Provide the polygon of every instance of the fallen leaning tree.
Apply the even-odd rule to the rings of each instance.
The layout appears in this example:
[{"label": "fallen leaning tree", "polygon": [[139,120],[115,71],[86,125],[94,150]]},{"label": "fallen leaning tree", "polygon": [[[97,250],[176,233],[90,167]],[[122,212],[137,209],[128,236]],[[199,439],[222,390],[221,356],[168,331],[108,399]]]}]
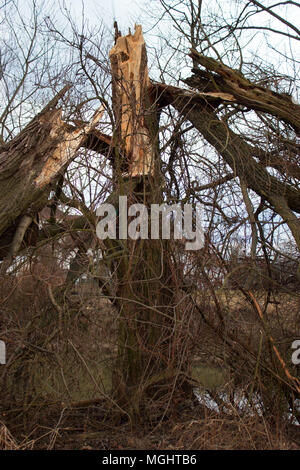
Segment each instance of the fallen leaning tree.
[{"label": "fallen leaning tree", "polygon": [[96,148],[104,154],[109,152],[110,144],[110,139],[95,129],[103,114],[102,107],[95,113],[90,123],[74,127],[64,122],[61,117],[63,109],[57,108],[59,101],[67,92],[70,88],[69,84],[36,116],[32,120],[15,138],[0,147],[0,258],[14,257],[23,246],[24,236],[28,245],[37,240],[33,234],[37,228],[36,220],[38,213],[47,205],[50,193],[70,163],[76,156],[80,147]]}]

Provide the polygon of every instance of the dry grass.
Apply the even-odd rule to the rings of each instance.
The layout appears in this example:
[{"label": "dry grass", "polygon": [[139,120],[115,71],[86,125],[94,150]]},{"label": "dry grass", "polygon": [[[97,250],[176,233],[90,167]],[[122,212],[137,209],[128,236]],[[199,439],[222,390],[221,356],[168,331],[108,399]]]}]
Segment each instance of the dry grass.
[{"label": "dry grass", "polygon": [[[58,332],[58,315],[43,283],[27,275],[20,279],[1,281],[0,290],[2,315],[1,336],[7,343],[9,363],[2,370],[2,395],[0,433],[0,448],[12,450],[25,449],[214,449],[298,449],[299,429],[283,418],[283,412],[279,412],[281,402],[272,398],[274,382],[267,391],[262,373],[255,374],[261,326],[259,318],[245,297],[236,291],[215,291],[225,319],[226,334],[235,336],[237,350],[232,349],[208,324],[199,322],[194,340],[195,357],[190,369],[194,385],[218,400],[223,396],[230,397],[233,391],[240,390],[245,396],[262,390],[274,407],[265,418],[254,413],[244,413],[228,398],[225,406],[218,413],[193,400],[192,404],[185,398],[174,407],[175,412],[164,420],[133,431],[126,420],[120,419],[110,400],[112,364],[116,354],[117,313],[94,286],[77,289],[63,306],[63,336]],[[299,299],[297,294],[280,293],[273,296],[265,311],[268,327],[288,365],[290,339],[299,333]],[[213,295],[207,290],[197,292],[197,302],[201,306],[207,319],[217,326]],[[256,353],[249,363],[247,353],[237,345],[242,341]],[[268,343],[264,339],[260,360],[269,358]],[[266,299],[266,293],[257,291],[256,296],[262,308]],[[275,372],[280,374],[280,368],[275,364]]]},{"label": "dry grass", "polygon": [[290,439],[287,438],[284,432],[275,431],[262,419],[255,417],[242,418],[238,416],[229,416],[227,417],[217,416],[210,411],[204,419],[188,421],[174,426],[170,434],[175,436],[175,449],[194,450],[278,450],[299,449],[298,445]]},{"label": "dry grass", "polygon": [[16,440],[12,435],[7,427],[4,423],[0,421],[0,450],[31,450],[34,448],[35,442],[34,440],[26,439],[19,443]]}]

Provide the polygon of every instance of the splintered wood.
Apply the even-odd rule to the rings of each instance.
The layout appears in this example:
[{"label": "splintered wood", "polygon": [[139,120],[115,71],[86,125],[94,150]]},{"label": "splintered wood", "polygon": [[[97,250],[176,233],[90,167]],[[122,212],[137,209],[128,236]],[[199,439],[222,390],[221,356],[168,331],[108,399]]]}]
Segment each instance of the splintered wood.
[{"label": "splintered wood", "polygon": [[152,174],[153,170],[153,154],[149,129],[146,122],[147,112],[151,103],[148,95],[150,82],[148,73],[146,49],[141,26],[135,26],[135,31],[133,35],[129,32],[128,36],[122,36],[117,38],[115,46],[111,49],[110,54],[111,65],[113,80],[113,106],[116,119],[118,140],[119,138],[125,154],[126,162],[126,168],[122,175],[132,177]]},{"label": "splintered wood", "polygon": [[40,122],[44,119],[51,120],[52,128],[50,132],[50,137],[54,139],[58,138],[59,142],[47,159],[39,175],[35,180],[35,185],[41,188],[49,184],[53,178],[55,178],[59,172],[75,155],[78,150],[83,144],[87,137],[88,133],[93,130],[100,120],[104,112],[104,108],[101,107],[94,115],[90,123],[74,130],[69,130],[61,118],[62,111],[59,109],[51,113],[41,117]]}]

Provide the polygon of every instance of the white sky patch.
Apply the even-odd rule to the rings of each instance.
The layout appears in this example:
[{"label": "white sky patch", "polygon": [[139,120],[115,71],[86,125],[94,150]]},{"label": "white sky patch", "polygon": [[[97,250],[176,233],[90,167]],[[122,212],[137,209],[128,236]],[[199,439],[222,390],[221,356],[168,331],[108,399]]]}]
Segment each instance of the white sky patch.
[{"label": "white sky patch", "polygon": [[134,26],[141,14],[142,9],[145,4],[145,0],[87,0],[65,0],[64,3],[78,18],[82,18],[82,11],[84,11],[85,16],[91,24],[97,24],[97,22],[102,21],[110,31],[113,31],[113,25],[114,19],[118,21],[119,28],[121,29],[123,34],[127,34],[127,29]]}]

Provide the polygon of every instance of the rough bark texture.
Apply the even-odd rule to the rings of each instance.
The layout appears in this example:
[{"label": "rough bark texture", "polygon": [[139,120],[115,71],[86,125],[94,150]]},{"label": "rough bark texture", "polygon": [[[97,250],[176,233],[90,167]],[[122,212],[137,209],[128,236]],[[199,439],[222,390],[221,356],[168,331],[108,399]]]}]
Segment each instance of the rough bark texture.
[{"label": "rough bark texture", "polygon": [[298,133],[300,130],[300,106],[292,102],[288,97],[284,95],[258,85],[251,82],[238,71],[231,68],[214,59],[199,54],[196,50],[192,50],[190,54],[193,61],[203,66],[206,70],[193,69],[194,75],[185,81],[202,92],[204,91],[221,92],[230,94],[234,101],[249,108],[271,114],[291,125]]},{"label": "rough bark texture", "polygon": [[221,155],[232,170],[234,175],[245,181],[246,185],[253,190],[269,203],[288,225],[292,233],[300,252],[300,220],[293,212],[300,213],[300,193],[296,188],[287,183],[280,181],[280,179],[270,174],[264,166],[253,158],[258,156],[258,150],[254,147],[250,145],[241,137],[232,131],[225,122],[221,121],[214,111],[215,104],[204,103],[195,92],[186,91],[181,89],[160,84],[154,84],[153,86],[160,91],[160,100],[162,105],[170,104],[189,120],[193,125],[201,134],[217,151]]},{"label": "rough bark texture", "polygon": [[[269,155],[250,145],[219,118],[215,110],[222,102],[233,102],[252,109],[270,114],[289,124],[298,132],[300,128],[300,107],[279,94],[253,84],[238,72],[213,59],[204,57],[195,51],[190,52],[194,62],[199,64],[206,70],[194,69],[194,75],[185,81],[194,89],[187,90],[149,81],[146,50],[141,27],[137,26],[134,33],[122,37],[116,29],[116,43],[110,53],[113,89],[113,106],[115,121],[114,136],[108,137],[95,128],[102,114],[101,109],[87,126],[77,121],[76,127],[61,121],[61,110],[57,109],[58,100],[67,91],[66,87],[15,139],[0,147],[0,258],[16,255],[25,236],[30,238],[36,214],[44,208],[54,184],[82,146],[110,157],[113,163],[115,187],[111,199],[118,200],[118,195],[127,195],[130,203],[140,202],[148,206],[162,201],[162,184],[158,139],[158,111],[160,107],[171,104],[183,117],[187,119],[216,150],[231,169],[231,174],[219,179],[221,183],[236,176],[269,203],[288,225],[300,249],[300,221],[293,212],[300,214],[300,194],[296,187],[282,181],[268,172],[265,166],[270,166]],[[178,390],[180,381],[185,381],[189,347],[185,328],[192,315],[192,307],[180,295],[182,271],[176,267],[170,253],[169,242],[162,240],[126,240],[106,243],[115,257],[112,267],[119,277],[115,301],[120,313],[118,368],[114,378],[117,401],[135,421],[155,415],[149,404],[160,402],[163,412],[171,402],[170,393]],[[72,283],[87,265],[86,246],[82,245],[71,266],[67,281]],[[85,227],[87,217],[77,217],[72,226],[76,229]],[[282,172],[285,168],[285,162],[273,158],[272,166]],[[292,176],[298,178],[300,169],[295,163]],[[60,233],[61,227],[52,226],[48,233]]]},{"label": "rough bark texture", "polygon": [[[91,139],[91,134],[103,114],[103,109],[97,111],[89,124],[75,128],[67,125],[62,121],[61,116],[62,111],[56,107],[59,98],[69,89],[66,88],[38,115],[11,141],[0,146],[0,254],[2,258],[10,251],[10,247],[19,225],[23,223],[24,216],[31,217],[33,221],[37,214],[46,204],[49,193],[57,179],[75,156],[78,149]],[[21,240],[17,247],[21,246]]]},{"label": "rough bark texture", "polygon": [[[116,398],[120,406],[125,409],[133,421],[147,420],[166,411],[171,400],[169,394],[179,389],[187,363],[188,354],[184,359],[183,332],[180,309],[175,305],[179,302],[175,296],[178,273],[173,269],[167,240],[128,240],[122,241],[123,250],[116,259],[116,269],[118,280],[116,304],[120,312],[119,335],[119,357],[114,377]],[[147,58],[141,27],[137,26],[134,34],[117,38],[116,44],[111,53],[113,84],[113,101],[116,124],[115,146],[119,143],[119,155],[127,160],[115,166],[116,192],[128,195],[128,204],[140,202],[149,207],[152,202],[161,203],[162,197],[160,162],[158,147],[158,115],[148,77]]]}]

